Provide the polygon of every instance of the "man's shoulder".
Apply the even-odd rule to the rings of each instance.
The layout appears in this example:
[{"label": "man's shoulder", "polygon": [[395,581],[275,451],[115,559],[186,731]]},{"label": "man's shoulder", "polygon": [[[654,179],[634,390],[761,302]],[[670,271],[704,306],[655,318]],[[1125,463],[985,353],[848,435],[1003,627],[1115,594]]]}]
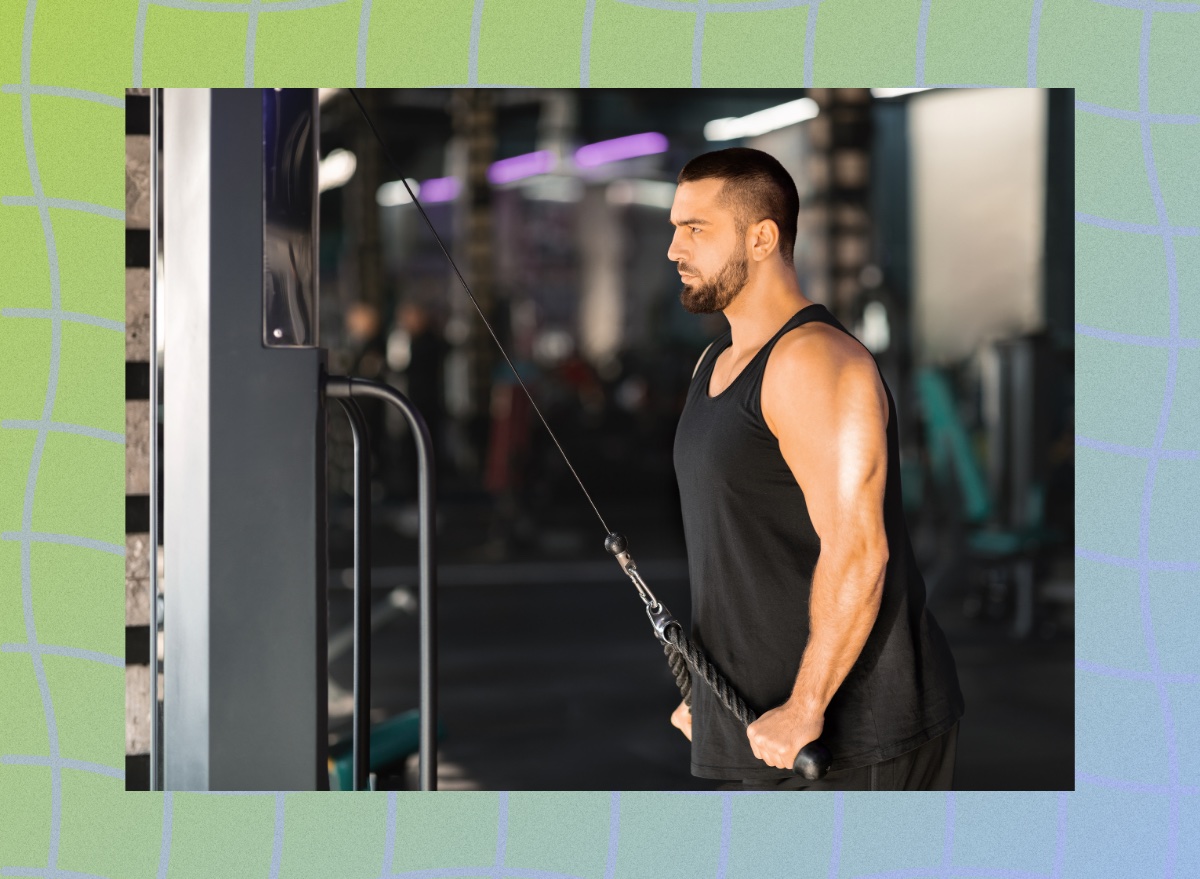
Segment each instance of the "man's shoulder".
[{"label": "man's shoulder", "polygon": [[784,421],[800,419],[811,426],[815,413],[878,412],[887,419],[886,392],[874,357],[857,339],[830,324],[811,322],[787,333],[779,339],[767,362],[764,373],[760,401],[764,418],[773,433],[785,428]]},{"label": "man's shoulder", "polygon": [[856,339],[834,326],[820,321],[811,321],[785,333],[777,342],[770,354],[766,367],[767,375],[781,380],[786,385],[798,380],[810,382],[824,378],[834,379],[848,369],[855,373],[868,368],[875,371],[875,362],[867,349]]}]

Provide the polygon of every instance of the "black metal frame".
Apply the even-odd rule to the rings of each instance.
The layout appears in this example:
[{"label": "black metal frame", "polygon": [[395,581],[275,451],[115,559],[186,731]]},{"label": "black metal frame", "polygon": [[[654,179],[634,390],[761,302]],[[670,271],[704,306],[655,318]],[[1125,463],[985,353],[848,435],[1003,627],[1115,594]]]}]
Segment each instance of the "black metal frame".
[{"label": "black metal frame", "polygon": [[338,400],[350,421],[354,442],[355,485],[354,490],[354,548],[353,677],[352,790],[368,790],[370,755],[370,713],[371,602],[370,541],[371,529],[370,506],[370,433],[361,409],[353,399],[342,398]]},{"label": "black metal frame", "polygon": [[[436,790],[436,626],[435,479],[433,449],[429,430],[419,411],[403,394],[386,384],[359,378],[325,375],[324,394],[343,403],[355,429],[356,480],[355,503],[355,690],[354,765],[355,789],[360,789],[360,773],[369,762],[369,642],[370,635],[369,538],[369,460],[365,422],[356,423],[354,412],[362,419],[354,398],[373,397],[397,408],[404,416],[414,436],[418,456],[419,568],[419,664],[420,668],[419,723],[419,790]],[[360,690],[360,673],[364,689]]]}]

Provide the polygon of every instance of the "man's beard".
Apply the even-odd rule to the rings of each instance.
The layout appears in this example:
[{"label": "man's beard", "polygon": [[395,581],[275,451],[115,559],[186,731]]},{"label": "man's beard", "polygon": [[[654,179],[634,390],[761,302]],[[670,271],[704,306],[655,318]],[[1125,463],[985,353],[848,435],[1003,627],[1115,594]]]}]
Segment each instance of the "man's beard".
[{"label": "man's beard", "polygon": [[734,253],[715,277],[707,283],[685,284],[680,293],[680,301],[686,311],[695,314],[707,314],[723,310],[729,305],[746,284],[748,279],[748,260],[744,253],[740,254]]}]

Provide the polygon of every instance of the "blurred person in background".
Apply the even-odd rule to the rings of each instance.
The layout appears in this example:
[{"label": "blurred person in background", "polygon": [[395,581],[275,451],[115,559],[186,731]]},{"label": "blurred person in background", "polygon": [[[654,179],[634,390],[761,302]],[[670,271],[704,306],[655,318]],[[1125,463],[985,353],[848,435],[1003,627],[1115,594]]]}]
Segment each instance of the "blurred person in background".
[{"label": "blurred person in background", "polygon": [[[406,300],[396,309],[392,327],[386,338],[386,363],[390,380],[420,411],[428,427],[437,466],[441,467],[445,457],[441,454],[444,416],[443,383],[444,363],[448,347],[432,311],[422,303]],[[414,496],[417,476],[415,464],[416,456],[415,443],[400,412],[389,411],[388,426],[394,452],[390,459],[388,487],[390,493],[407,496]]]},{"label": "blurred person in background", "polygon": [[[348,346],[352,352],[348,375],[375,380],[382,380],[385,366],[385,343],[382,331],[382,319],[378,305],[358,300],[346,310],[345,321]],[[383,402],[372,398],[356,398],[369,430],[372,467],[373,494],[379,490],[378,483],[381,473],[386,471],[386,452],[388,445],[385,433],[385,415]]]},{"label": "blurred person in background", "polygon": [[352,304],[346,313],[345,322],[348,342],[352,349],[352,361],[351,372],[356,377],[380,379],[384,365],[384,341],[381,332],[381,316],[378,307],[369,303],[360,301]]},{"label": "blurred person in background", "polygon": [[[693,686],[691,708],[681,702],[671,720],[692,742],[692,773],[739,788],[802,789],[952,789],[958,722],[965,709],[954,660],[940,628],[925,607],[925,586],[914,560],[903,512],[893,399],[870,352],[822,306],[803,297],[793,262],[799,201],[794,181],[776,159],[756,149],[732,148],[697,156],[681,170],[670,216],[675,231],[667,256],[677,264],[683,284],[680,300],[689,313],[723,312],[730,327],[707,348],[697,363],[676,434],[674,458],[680,493],[692,595],[692,635],[759,718],[745,729],[705,685]],[[832,752],[831,772],[813,783],[791,772],[798,750],[819,738]]]}]

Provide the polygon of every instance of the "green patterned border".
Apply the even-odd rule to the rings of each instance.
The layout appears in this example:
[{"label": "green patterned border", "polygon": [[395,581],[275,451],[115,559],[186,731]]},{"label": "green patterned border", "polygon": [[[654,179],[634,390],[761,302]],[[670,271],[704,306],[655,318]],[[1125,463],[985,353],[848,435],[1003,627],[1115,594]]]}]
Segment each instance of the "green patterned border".
[{"label": "green patterned border", "polygon": [[[863,879],[1200,875],[1200,797],[1200,602],[1196,499],[1200,480],[1200,296],[1200,3],[1159,0],[1008,0],[986,3],[879,0],[423,0],[105,0],[0,0],[0,555],[0,875],[47,877],[524,877],[821,876]],[[1077,791],[1060,793],[830,794],[808,796],[625,793],[257,794],[126,794],[123,789],[122,616],[123,88],[128,85],[595,86],[967,85],[1076,87],[1077,147],[1078,534]]]}]

